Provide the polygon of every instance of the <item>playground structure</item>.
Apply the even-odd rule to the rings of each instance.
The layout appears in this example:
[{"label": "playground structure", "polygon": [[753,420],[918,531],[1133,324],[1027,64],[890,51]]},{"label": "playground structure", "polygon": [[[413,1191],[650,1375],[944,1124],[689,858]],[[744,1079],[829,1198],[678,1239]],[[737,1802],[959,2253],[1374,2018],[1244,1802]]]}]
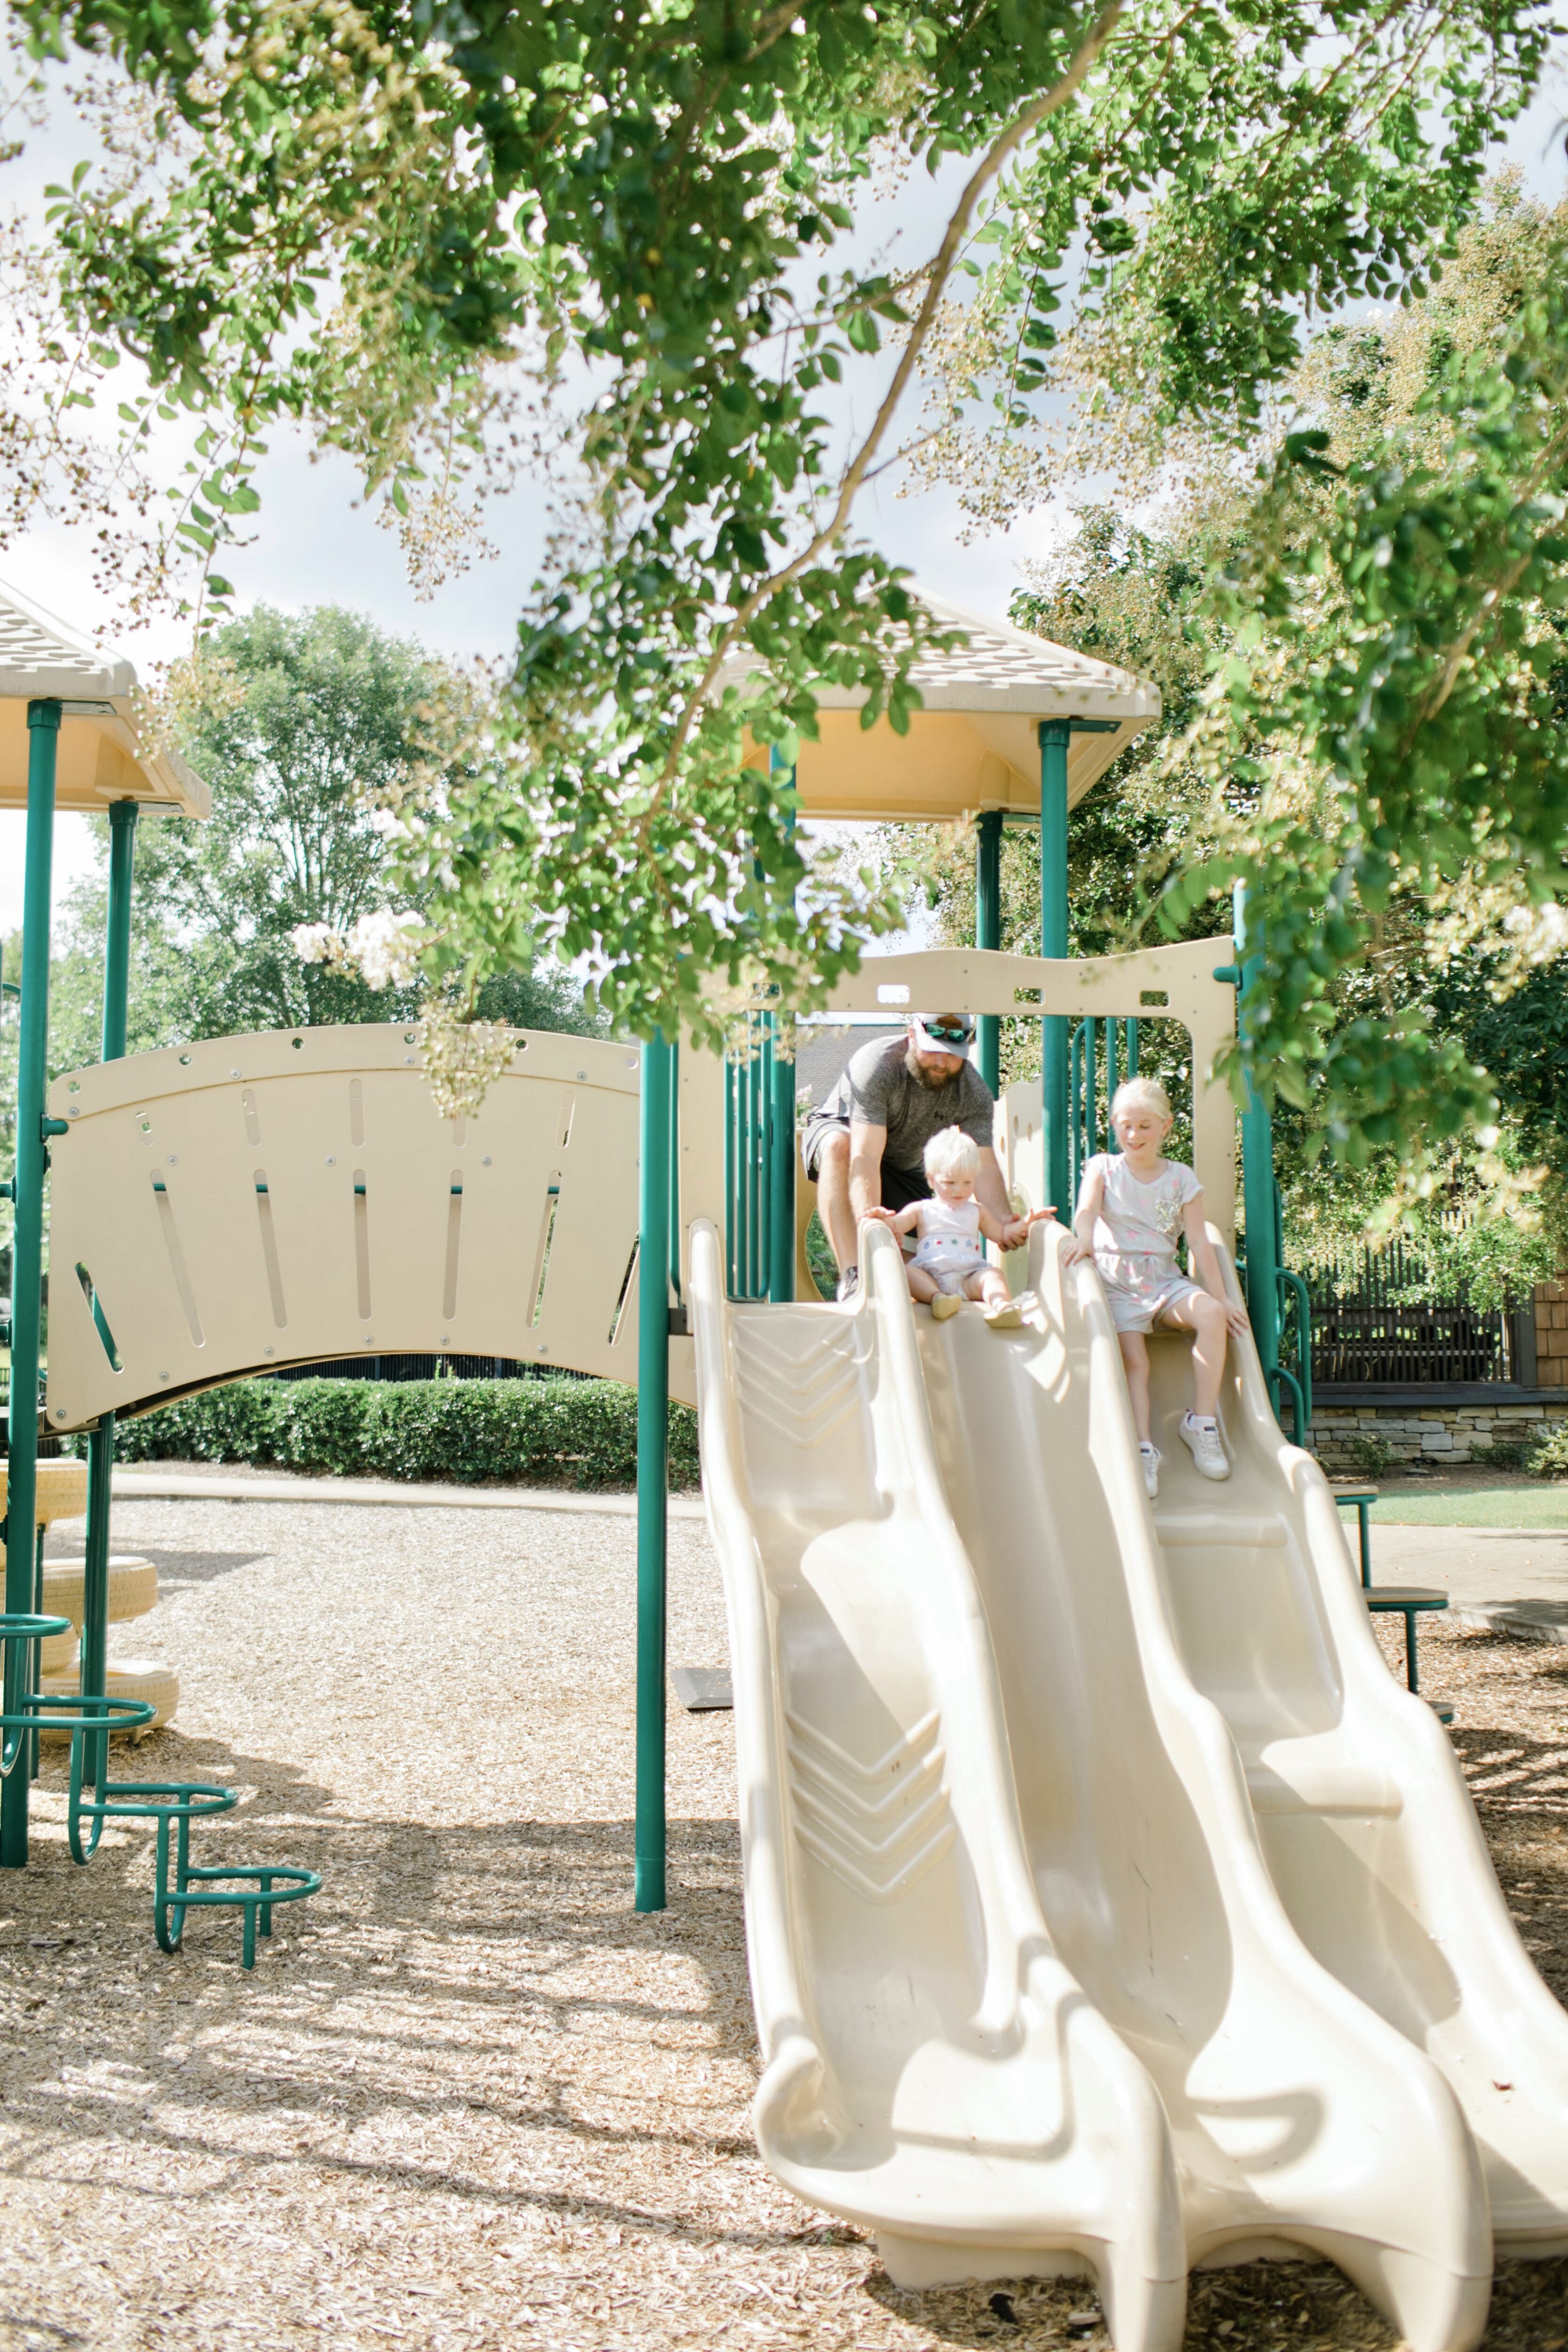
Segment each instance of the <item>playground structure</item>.
[{"label": "playground structure", "polygon": [[[659,1036],[639,1048],[532,1034],[466,1125],[435,1116],[409,1031],[286,1032],[117,1057],[60,1079],[45,1105],[38,966],[47,979],[47,865],[37,899],[31,845],[51,811],[34,721],[17,1304],[54,1142],[52,1318],[43,1429],[90,1432],[87,1619],[104,1606],[113,1417],[221,1381],[312,1360],[450,1345],[637,1381],[639,1428],[637,1903],[664,1905],[664,1449],[670,1394],[698,1401],[709,1511],[729,1602],[752,1983],[764,2063],[755,2123],[767,2163],[805,2199],[869,2227],[901,2283],[1083,2271],[1098,2276],[1119,2352],[1173,2352],[1192,2265],[1311,2251],[1339,2262],[1420,2352],[1468,2352],[1484,2326],[1494,2255],[1568,2250],[1568,2025],[1518,1941],[1441,1726],[1384,1668],[1326,1482],[1277,1417],[1306,1418],[1305,1348],[1280,1360],[1287,1302],[1266,1110],[1250,1102],[1239,1123],[1252,1345],[1234,1347],[1220,1410],[1234,1476],[1204,1485],[1171,1437],[1188,1377],[1184,1338],[1152,1344],[1161,1499],[1145,1498],[1114,1335],[1092,1266],[1063,1266],[1061,1228],[1036,1228],[1027,1271],[1037,1303],[1016,1335],[916,1315],[891,1236],[868,1230],[855,1305],[817,1303],[804,1279],[790,1064],[763,1007],[753,1052],[725,1064]],[[1237,1119],[1213,1059],[1247,1008],[1246,905],[1236,937],[1089,961],[1067,958],[1067,810],[1158,703],[1142,682],[988,624],[971,624],[972,648],[931,674],[907,745],[832,707],[788,791],[806,814],[981,814],[976,949],[877,960],[834,991],[832,1012],[973,1011],[994,1085],[1003,1019],[1041,1020],[1044,1073],[999,1105],[997,1150],[1021,1199],[1066,1204],[1111,1070],[1132,1065],[1146,1022],[1173,1020],[1192,1041],[1194,1157],[1231,1286]],[[102,1785],[102,1652],[86,1622],[72,1750],[73,1851],[120,1809],[158,1822],[160,1940],[177,1939],[181,1900],[216,1899],[184,1847],[201,1792]],[[999,834],[1007,819],[1040,825],[1043,956],[999,953]],[[17,1662],[37,1632],[12,1549],[7,1575],[7,1728],[38,1719]],[[26,1773],[11,1773],[0,1861],[26,1861]],[[35,1424],[13,1406],[11,1511],[30,1475]],[[248,1942],[268,1903],[308,1890],[289,1874],[242,1895]],[[110,929],[128,921],[129,821]]]}]

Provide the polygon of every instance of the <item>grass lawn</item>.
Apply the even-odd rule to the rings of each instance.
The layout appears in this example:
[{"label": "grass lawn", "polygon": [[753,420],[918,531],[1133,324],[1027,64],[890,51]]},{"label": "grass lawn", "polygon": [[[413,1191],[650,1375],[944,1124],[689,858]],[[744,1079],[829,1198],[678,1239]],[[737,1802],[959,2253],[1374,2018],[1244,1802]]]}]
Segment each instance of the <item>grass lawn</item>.
[{"label": "grass lawn", "polygon": [[1401,1486],[1384,1491],[1370,1513],[1375,1524],[1561,1530],[1568,1533],[1568,1484],[1461,1485],[1457,1482],[1431,1487]]}]

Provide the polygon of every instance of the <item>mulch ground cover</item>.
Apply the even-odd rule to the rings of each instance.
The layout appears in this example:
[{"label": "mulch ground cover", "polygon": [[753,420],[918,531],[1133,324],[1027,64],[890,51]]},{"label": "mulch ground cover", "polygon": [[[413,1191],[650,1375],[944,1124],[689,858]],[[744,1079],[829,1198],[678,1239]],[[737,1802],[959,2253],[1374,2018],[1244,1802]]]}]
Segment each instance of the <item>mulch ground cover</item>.
[{"label": "mulch ground cover", "polygon": [[[633,1525],[606,1517],[150,1500],[117,1507],[114,1545],[157,1558],[164,1592],[154,1616],[115,1631],[119,1654],[168,1657],[185,1687],[177,1724],[134,1752],[137,1776],[216,1777],[242,1790],[241,1807],[195,1841],[213,1859],[304,1861],[325,1874],[321,1895],[287,1914],[247,1976],[231,1917],[194,1920],[175,1958],[153,1946],[149,1835],[112,1829],[88,1871],[67,1859],[60,1759],[46,1762],[29,1872],[0,1881],[0,2352],[246,2347],[653,2352],[720,2345],[902,2352],[974,2346],[1106,2345],[1088,2284],[1017,2282],[911,2295],[890,2285],[868,2238],[797,2205],[759,2163],[747,2119],[755,2080],[727,1715],[670,1716],[671,1908],[647,1919],[631,1910]],[[1453,1735],[1521,1930],[1553,1990],[1568,2000],[1568,1652],[1461,1639],[1438,1621],[1421,1635],[1426,1688],[1457,1706]],[[1336,2271],[1305,2262],[1194,2276],[1186,2345],[1231,2352],[1388,2352],[1394,2335]],[[1568,2261],[1500,2272],[1487,2352],[1568,2352]],[[672,1660],[722,1664],[722,1609],[703,1528],[671,1528]]]}]

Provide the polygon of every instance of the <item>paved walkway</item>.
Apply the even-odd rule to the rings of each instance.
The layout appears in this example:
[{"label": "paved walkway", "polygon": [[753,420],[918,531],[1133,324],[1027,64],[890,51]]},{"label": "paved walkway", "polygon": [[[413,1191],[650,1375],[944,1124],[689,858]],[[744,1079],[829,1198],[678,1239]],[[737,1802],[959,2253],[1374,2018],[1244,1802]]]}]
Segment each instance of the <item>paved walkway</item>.
[{"label": "paved walkway", "polygon": [[[294,1476],[285,1472],[247,1469],[233,1475],[220,1467],[182,1464],[167,1471],[155,1466],[114,1469],[111,1490],[116,1502],[140,1499],[367,1505],[418,1508],[530,1510],[617,1517],[636,1517],[636,1496],[514,1487],[444,1485],[324,1476]],[[671,1496],[667,1507],[671,1518],[702,1519],[705,1510],[699,1496]]]},{"label": "paved walkway", "polygon": [[[1372,1531],[1373,1580],[1378,1583],[1431,1584],[1447,1591],[1454,1607],[1512,1599],[1568,1601],[1568,1535],[1535,1530],[1380,1525],[1374,1520]],[[1353,1549],[1355,1530],[1353,1513],[1345,1517]]]}]

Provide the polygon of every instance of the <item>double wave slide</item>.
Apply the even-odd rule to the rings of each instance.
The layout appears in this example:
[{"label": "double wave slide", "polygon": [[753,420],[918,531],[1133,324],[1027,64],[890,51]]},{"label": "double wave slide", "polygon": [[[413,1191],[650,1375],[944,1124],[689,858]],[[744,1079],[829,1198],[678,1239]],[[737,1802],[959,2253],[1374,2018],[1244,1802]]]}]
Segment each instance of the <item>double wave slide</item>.
[{"label": "double wave slide", "polygon": [[728,1304],[719,1235],[697,1224],[690,1258],[705,1486],[730,1614],[750,1967],[764,2063],[754,2122],[770,2168],[805,2201],[872,2229],[891,2278],[909,2286],[1016,2275],[1094,2274],[1118,2352],[1167,2352],[1180,2343],[1193,2265],[1318,2254],[1339,2263],[1419,2352],[1467,2352],[1484,2330],[1494,2256],[1568,2251],[1568,2024],[1513,1931],[1447,1738],[1424,1701],[1399,1688],[1377,1649],[1331,1496],[1314,1461],[1281,1438],[1250,1342],[1235,1346],[1220,1414],[1234,1475],[1204,1483],[1175,1434],[1191,1379],[1186,1339],[1152,1343],[1161,1497],[1146,1499],[1115,1335],[1093,1265],[1063,1265],[1060,1227],[1035,1229],[1026,1328],[1002,1335],[967,1311],[939,1326],[912,1307],[896,1241],[879,1226],[863,1234],[862,1292],[851,1307]]}]

